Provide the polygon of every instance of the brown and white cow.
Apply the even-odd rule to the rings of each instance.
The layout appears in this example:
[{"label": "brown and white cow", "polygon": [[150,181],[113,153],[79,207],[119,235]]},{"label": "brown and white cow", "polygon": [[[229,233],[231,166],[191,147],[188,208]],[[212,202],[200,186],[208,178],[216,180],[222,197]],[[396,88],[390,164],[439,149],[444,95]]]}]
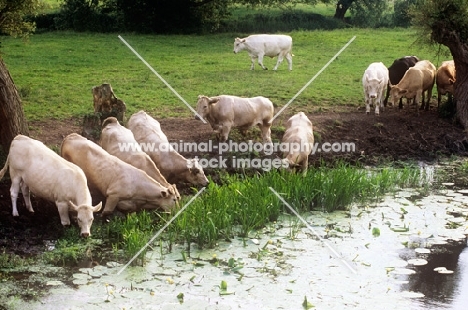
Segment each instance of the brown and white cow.
[{"label": "brown and white cow", "polygon": [[232,127],[239,128],[243,134],[248,129],[256,125],[259,127],[262,133],[263,142],[271,142],[271,128],[274,111],[273,103],[267,98],[261,96],[250,98],[243,98],[235,96],[226,95],[222,95],[214,97],[210,97],[199,95],[196,109],[197,114],[209,122],[212,128],[217,133],[219,141],[223,142],[227,140]]},{"label": "brown and white cow", "polygon": [[144,145],[143,151],[149,155],[167,181],[171,183],[186,182],[196,185],[207,185],[209,182],[203,170],[197,159],[186,159],[170,146],[168,139],[162,130],[158,121],[143,111],[139,111],[131,116],[126,126],[132,131],[135,138],[140,145]]},{"label": "brown and white cow", "polygon": [[[421,109],[425,109],[428,110],[433,88],[435,82],[436,68],[430,61],[426,60],[419,61],[415,66],[408,69],[399,83],[391,86],[390,97],[391,103],[395,105],[400,98],[405,97],[408,99],[414,98],[416,106],[419,104],[419,100],[422,98]],[[427,99],[425,103],[425,96],[427,96]]]},{"label": "brown and white cow", "polygon": [[169,184],[148,154],[143,151],[130,130],[120,124],[116,117],[108,117],[103,121],[100,142],[102,148],[110,154],[115,156],[127,163],[146,172],[151,177],[168,189],[171,194],[174,194],[178,201],[181,198],[175,184]]},{"label": "brown and white cow", "polygon": [[110,215],[117,208],[123,211],[136,211],[140,209],[156,209],[161,208],[166,211],[170,210],[176,202],[176,198],[174,194],[169,192],[168,189],[152,178],[145,172],[131,165],[108,153],[98,145],[76,133],[72,133],[63,140],[61,148],[61,155],[67,160],[79,166],[84,172],[87,178],[89,187],[91,191],[97,191],[102,195],[106,197],[106,203],[102,214],[104,217]]},{"label": "brown and white cow", "polygon": [[436,74],[436,82],[438,94],[438,107],[439,107],[441,100],[442,95],[448,94],[449,96],[453,95],[454,89],[454,84],[456,80],[456,72],[454,63],[453,59],[449,61],[443,61],[439,67]]},{"label": "brown and white cow", "polygon": [[287,35],[255,34],[257,35],[251,35],[245,38],[236,38],[234,42],[234,53],[237,53],[243,50],[247,51],[251,59],[251,70],[254,70],[255,64],[255,59],[258,59],[258,64],[265,70],[267,70],[263,63],[264,56],[273,57],[279,57],[273,70],[277,70],[278,66],[282,63],[283,59],[286,58],[289,70],[292,71],[292,38]]},{"label": "brown and white cow", "polygon": [[[416,56],[405,56],[394,61],[391,66],[388,67],[389,83],[387,87],[386,95],[384,101],[384,106],[386,106],[389,98],[391,85],[397,85],[401,80],[404,75],[409,68],[414,66],[420,59]],[[399,107],[401,110],[402,106],[402,98],[400,98]]]},{"label": "brown and white cow", "polygon": [[305,173],[308,167],[308,155],[312,152],[314,143],[313,127],[312,123],[309,119],[302,111],[290,117],[286,124],[286,129],[282,139],[282,143],[287,150],[288,151],[283,152],[283,160],[288,164],[290,168],[297,168]]},{"label": "brown and white cow", "polygon": [[54,202],[58,209],[62,225],[66,226],[70,225],[69,210],[77,212],[77,221],[80,228],[81,236],[86,237],[91,235],[90,231],[94,217],[93,213],[101,210],[102,202],[93,207],[91,195],[88,188],[86,176],[78,166],[65,160],[41,142],[22,135],[17,135],[12,141],[5,165],[0,172],[0,181],[9,167],[9,171],[12,184],[10,189],[13,212],[13,216],[18,216],[17,203],[18,194],[21,190],[27,208],[30,212],[34,212],[30,198],[30,191],[39,197]]}]

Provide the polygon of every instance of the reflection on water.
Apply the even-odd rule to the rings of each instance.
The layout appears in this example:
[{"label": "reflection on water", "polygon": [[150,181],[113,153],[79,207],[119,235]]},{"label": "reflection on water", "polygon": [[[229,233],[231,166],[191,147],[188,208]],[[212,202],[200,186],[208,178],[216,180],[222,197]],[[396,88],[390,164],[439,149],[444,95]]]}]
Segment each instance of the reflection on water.
[{"label": "reflection on water", "polygon": [[[415,309],[446,309],[461,310],[468,309],[468,249],[465,244],[461,246],[450,247],[451,250],[429,256],[427,265],[415,267],[417,273],[408,277],[409,283],[402,286],[402,289],[422,293],[426,296],[420,299],[415,299]],[[452,274],[441,274],[433,270],[437,267],[444,267],[455,272]]]}]

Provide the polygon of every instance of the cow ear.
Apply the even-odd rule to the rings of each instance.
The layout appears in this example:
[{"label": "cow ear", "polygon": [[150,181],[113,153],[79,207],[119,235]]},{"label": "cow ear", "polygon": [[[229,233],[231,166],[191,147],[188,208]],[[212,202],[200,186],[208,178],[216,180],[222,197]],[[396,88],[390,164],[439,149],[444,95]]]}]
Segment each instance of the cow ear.
[{"label": "cow ear", "polygon": [[453,79],[449,79],[449,83],[452,84],[456,83],[455,82],[455,80]]},{"label": "cow ear", "polygon": [[214,104],[218,102],[219,100],[219,98],[210,98],[209,100],[209,104]]},{"label": "cow ear", "polygon": [[242,38],[241,43],[243,43],[247,40],[245,39],[243,39]]}]

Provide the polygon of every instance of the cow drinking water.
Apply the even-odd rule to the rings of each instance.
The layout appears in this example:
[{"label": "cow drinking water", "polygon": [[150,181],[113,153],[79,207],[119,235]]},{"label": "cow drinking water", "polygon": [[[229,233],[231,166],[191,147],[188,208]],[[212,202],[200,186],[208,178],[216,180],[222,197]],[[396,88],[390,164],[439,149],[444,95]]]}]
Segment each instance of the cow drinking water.
[{"label": "cow drinking water", "polygon": [[10,189],[13,212],[13,216],[18,216],[17,203],[18,194],[21,190],[27,208],[30,212],[34,212],[30,198],[30,191],[41,198],[55,202],[58,209],[62,225],[66,226],[70,225],[69,210],[77,212],[77,220],[81,232],[81,236],[86,237],[90,236],[90,229],[94,218],[93,213],[101,210],[102,202],[93,207],[90,193],[87,184],[86,176],[78,166],[65,160],[41,142],[19,134],[12,141],[6,163],[0,173],[1,180],[9,166],[12,185]]}]

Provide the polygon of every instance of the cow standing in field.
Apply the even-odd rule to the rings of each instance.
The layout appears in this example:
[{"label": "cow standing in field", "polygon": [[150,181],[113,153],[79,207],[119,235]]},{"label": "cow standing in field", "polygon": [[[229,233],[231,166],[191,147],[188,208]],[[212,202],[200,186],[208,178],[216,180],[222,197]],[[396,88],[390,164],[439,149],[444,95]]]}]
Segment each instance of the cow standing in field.
[{"label": "cow standing in field", "polygon": [[176,202],[176,197],[168,189],[152,178],[145,172],[126,163],[115,156],[111,155],[95,143],[75,133],[69,135],[63,140],[61,148],[61,155],[67,160],[79,166],[84,172],[87,178],[90,190],[98,191],[102,195],[106,197],[106,203],[102,215],[105,217],[113,213],[116,207],[120,210],[125,211],[136,211],[140,209],[156,209],[161,208],[166,211],[170,210]]},{"label": "cow standing in field", "polygon": [[454,63],[453,59],[449,61],[443,61],[439,67],[436,74],[436,81],[438,96],[438,108],[441,101],[441,96],[448,94],[450,98],[453,94],[454,88],[454,84],[456,80],[456,72]]},{"label": "cow standing in field", "polygon": [[174,194],[178,201],[180,199],[180,195],[175,184],[169,184],[155,164],[147,154],[141,149],[132,132],[128,129],[121,125],[115,117],[108,117],[103,122],[101,136],[101,147],[110,154],[115,156],[127,163],[146,172],[147,174],[169,190],[170,194]]},{"label": "cow standing in field", "polygon": [[218,139],[222,142],[227,141],[231,127],[238,127],[244,135],[246,130],[256,125],[259,127],[262,133],[263,142],[271,142],[271,128],[274,111],[273,103],[267,98],[261,96],[250,98],[243,98],[235,96],[223,95],[212,97],[201,95],[198,98],[196,113],[209,122],[212,128],[218,134]]},{"label": "cow standing in field", "polygon": [[186,159],[170,146],[167,137],[161,129],[160,124],[157,120],[153,118],[143,111],[139,111],[131,116],[127,124],[128,127],[132,132],[138,143],[148,146],[143,151],[149,155],[167,181],[171,183],[188,182],[194,185],[207,185],[209,182],[204,173],[203,168],[199,163],[197,159]]},{"label": "cow standing in field", "polygon": [[379,107],[383,110],[384,106],[383,103],[383,99],[388,83],[388,70],[382,62],[376,62],[370,64],[365,71],[362,78],[362,81],[364,92],[366,108],[366,113],[369,114],[370,112],[370,105],[372,102],[375,106],[375,114],[379,115],[380,112]]},{"label": "cow standing in field", "polygon": [[41,198],[55,202],[58,209],[62,225],[66,226],[70,225],[69,210],[77,212],[77,221],[80,228],[81,236],[86,237],[91,235],[90,230],[94,218],[93,213],[101,210],[102,202],[93,207],[91,195],[87,186],[87,180],[85,175],[79,167],[65,160],[41,142],[19,134],[13,139],[5,165],[0,172],[0,179],[2,179],[8,167],[12,184],[10,189],[13,212],[13,216],[18,216],[17,203],[18,194],[21,190],[27,208],[30,212],[34,212],[30,198],[30,191]]},{"label": "cow standing in field", "polygon": [[287,145],[287,151],[283,152],[283,160],[288,164],[290,168],[297,168],[304,173],[307,171],[308,165],[308,156],[313,151],[314,139],[312,122],[309,119],[302,111],[290,117],[286,124],[286,130],[282,139],[282,144]]},{"label": "cow standing in field", "polygon": [[[397,85],[391,85],[390,98],[391,103],[395,104],[400,98],[405,97],[408,99],[414,98],[416,106],[418,106],[419,102],[422,96],[421,110],[422,109],[428,110],[433,88],[435,82],[436,68],[430,61],[426,60],[418,61],[415,66],[409,68],[401,80]],[[425,103],[425,96],[427,96],[427,100]],[[419,114],[419,109],[417,108],[418,112]]]},{"label": "cow standing in field", "polygon": [[[401,80],[404,75],[409,68],[414,66],[420,59],[416,56],[406,56],[395,60],[389,68],[388,66],[389,82],[387,88],[386,95],[384,101],[384,106],[388,105],[387,104],[390,93],[390,85],[397,85]],[[402,106],[402,98],[400,98],[399,105],[400,110]]]},{"label": "cow standing in field", "polygon": [[287,60],[290,72],[292,69],[292,37],[285,35],[277,35],[259,34],[257,35],[251,35],[245,38],[236,38],[234,42],[234,53],[237,53],[246,49],[251,59],[251,70],[254,70],[255,64],[255,59],[258,59],[258,63],[264,70],[268,70],[263,64],[263,60],[264,56],[275,57],[279,57],[273,70],[276,70],[285,57]]}]

